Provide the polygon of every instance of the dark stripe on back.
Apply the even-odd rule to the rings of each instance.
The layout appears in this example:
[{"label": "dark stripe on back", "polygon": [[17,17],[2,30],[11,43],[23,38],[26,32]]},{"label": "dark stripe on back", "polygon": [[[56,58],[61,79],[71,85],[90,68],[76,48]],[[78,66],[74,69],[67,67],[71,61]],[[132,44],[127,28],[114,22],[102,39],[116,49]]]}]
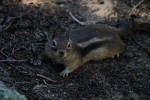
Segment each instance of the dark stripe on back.
[{"label": "dark stripe on back", "polygon": [[85,47],[80,48],[81,52],[81,54],[83,57],[87,55],[87,54],[93,50],[95,50],[101,47],[106,43],[108,42],[108,40],[106,41],[99,41],[92,43],[89,45]]}]

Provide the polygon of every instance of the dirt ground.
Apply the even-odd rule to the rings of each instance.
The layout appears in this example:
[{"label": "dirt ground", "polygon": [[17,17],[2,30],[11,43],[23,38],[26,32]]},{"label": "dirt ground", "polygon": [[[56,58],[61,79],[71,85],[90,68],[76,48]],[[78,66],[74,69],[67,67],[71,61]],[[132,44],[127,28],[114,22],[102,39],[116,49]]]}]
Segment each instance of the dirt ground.
[{"label": "dirt ground", "polygon": [[[78,0],[73,1],[69,0],[51,0],[51,2],[47,0],[43,0],[44,4],[41,0],[1,0],[0,3],[0,80],[4,82],[8,86],[16,90],[20,93],[25,95],[29,100],[149,100],[150,98],[150,34],[142,32],[134,32],[134,34],[126,40],[124,40],[126,44],[126,48],[119,58],[110,59],[106,59],[98,62],[90,62],[84,65],[74,72],[67,77],[63,78],[57,73],[64,68],[62,65],[58,65],[54,63],[49,59],[45,58],[44,53],[44,47],[47,40],[46,34],[51,35],[55,30],[59,33],[63,33],[82,26],[75,22],[65,10],[70,8],[76,16],[81,20],[88,20],[89,17],[84,17],[86,14],[81,15],[81,11],[77,11],[78,5]],[[127,0],[123,0],[126,2],[124,3],[130,2]],[[85,0],[82,0],[84,5]],[[131,5],[128,6],[132,7]]]}]

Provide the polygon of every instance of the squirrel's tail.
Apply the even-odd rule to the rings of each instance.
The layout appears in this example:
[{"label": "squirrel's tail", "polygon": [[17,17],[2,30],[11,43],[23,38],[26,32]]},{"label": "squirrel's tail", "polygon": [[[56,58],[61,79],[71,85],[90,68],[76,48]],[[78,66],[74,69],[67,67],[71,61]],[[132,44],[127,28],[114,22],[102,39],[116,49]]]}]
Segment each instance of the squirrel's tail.
[{"label": "squirrel's tail", "polygon": [[111,24],[111,26],[115,28],[115,29],[119,31],[119,34],[121,38],[126,38],[130,36],[132,34],[134,25],[134,17],[129,17],[129,18],[122,20],[118,20],[114,23]]},{"label": "squirrel's tail", "polygon": [[135,19],[134,23],[133,27],[134,26],[132,30],[134,31],[132,32],[146,32],[150,33],[150,22],[143,22]]},{"label": "squirrel's tail", "polygon": [[141,21],[141,18],[137,17],[139,16],[133,15],[128,18],[124,20],[119,20],[112,24],[110,25],[120,31],[119,33],[121,34],[119,34],[121,38],[125,38],[130,36],[132,33],[137,32],[150,32],[150,21],[149,23],[145,21]]}]

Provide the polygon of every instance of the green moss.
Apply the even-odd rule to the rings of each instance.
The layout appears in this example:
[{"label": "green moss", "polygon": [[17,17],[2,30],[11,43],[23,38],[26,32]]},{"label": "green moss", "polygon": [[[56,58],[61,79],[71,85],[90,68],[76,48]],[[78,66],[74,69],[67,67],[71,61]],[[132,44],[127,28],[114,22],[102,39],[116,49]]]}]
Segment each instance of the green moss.
[{"label": "green moss", "polygon": [[20,94],[17,92],[4,87],[0,87],[0,100],[27,100],[25,96]]}]

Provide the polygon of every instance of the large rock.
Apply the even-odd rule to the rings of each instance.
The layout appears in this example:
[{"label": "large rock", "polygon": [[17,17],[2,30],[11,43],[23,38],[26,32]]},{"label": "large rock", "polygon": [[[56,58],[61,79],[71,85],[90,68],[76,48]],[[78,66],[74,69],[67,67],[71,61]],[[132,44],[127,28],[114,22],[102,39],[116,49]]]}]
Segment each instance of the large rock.
[{"label": "large rock", "polygon": [[3,82],[0,81],[0,100],[27,100],[25,96],[18,93],[17,91],[9,89],[9,88],[5,86]]}]

